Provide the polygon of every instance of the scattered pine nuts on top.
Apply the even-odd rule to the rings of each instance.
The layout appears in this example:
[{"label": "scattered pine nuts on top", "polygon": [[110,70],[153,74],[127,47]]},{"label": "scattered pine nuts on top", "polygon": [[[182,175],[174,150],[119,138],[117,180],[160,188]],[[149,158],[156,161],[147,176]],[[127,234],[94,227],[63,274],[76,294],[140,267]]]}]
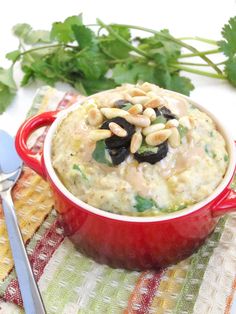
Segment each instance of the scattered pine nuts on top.
[{"label": "scattered pine nuts on top", "polygon": [[[120,138],[120,143],[113,147],[111,146],[112,150],[121,148],[129,150],[135,156],[140,152],[147,155],[152,151],[153,155],[153,147],[157,147],[165,142],[169,144],[173,148],[177,148],[181,143],[181,138],[178,127],[180,126],[190,130],[194,125],[188,116],[177,117],[168,107],[168,103],[160,92],[160,88],[152,84],[146,83],[135,85],[127,84],[123,92],[124,98],[119,100],[117,96],[119,88],[116,89],[115,98],[109,97],[109,102],[105,101],[105,108],[99,102],[99,108],[94,105],[88,110],[87,121],[90,126],[95,128],[90,131],[89,139],[95,142],[109,139],[110,144],[113,137]],[[130,124],[137,131],[134,133],[126,129]],[[105,130],[103,126],[106,122],[108,127]],[[143,149],[143,145],[146,145]]]}]

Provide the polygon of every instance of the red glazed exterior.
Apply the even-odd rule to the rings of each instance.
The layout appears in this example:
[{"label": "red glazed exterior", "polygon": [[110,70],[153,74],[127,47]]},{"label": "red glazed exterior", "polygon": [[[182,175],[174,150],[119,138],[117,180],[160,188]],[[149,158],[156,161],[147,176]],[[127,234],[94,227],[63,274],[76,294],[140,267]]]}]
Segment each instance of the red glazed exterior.
[{"label": "red glazed exterior", "polygon": [[219,218],[217,217],[236,209],[236,193],[230,190],[229,186],[233,173],[224,180],[228,180],[225,185],[224,189],[209,202],[206,203],[195,210],[180,214],[173,218],[167,215],[160,220],[156,219],[152,221],[139,218],[135,220],[98,210],[92,212],[87,205],[81,202],[79,204],[71,197],[61,189],[49,173],[49,165],[44,160],[44,154],[35,154],[27,148],[26,142],[30,134],[39,127],[52,123],[56,118],[58,112],[47,112],[32,118],[25,122],[18,131],[16,138],[16,149],[24,162],[49,181],[55,196],[55,206],[66,233],[79,250],[97,261],[101,263],[105,263],[113,267],[120,267],[137,270],[154,268],[157,269],[177,262],[191,255],[205,240],[214,229]]}]

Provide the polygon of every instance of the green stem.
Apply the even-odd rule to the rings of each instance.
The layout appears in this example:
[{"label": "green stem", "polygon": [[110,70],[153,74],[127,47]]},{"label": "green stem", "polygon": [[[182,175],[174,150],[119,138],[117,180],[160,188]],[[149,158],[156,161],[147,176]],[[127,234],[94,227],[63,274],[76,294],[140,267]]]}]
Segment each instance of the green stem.
[{"label": "green stem", "polygon": [[222,79],[226,79],[226,77],[224,75],[220,74],[212,73],[208,72],[195,69],[190,68],[182,65],[180,64],[172,64],[171,66],[179,70],[180,70],[191,73],[205,76],[213,78]]},{"label": "green stem", "polygon": [[18,61],[19,57],[20,57],[26,54],[36,51],[46,49],[61,47],[76,48],[75,46],[62,44],[56,44],[52,45],[42,46],[34,48],[27,50],[24,51],[20,53],[18,59],[13,63],[16,63]]},{"label": "green stem", "polygon": [[[207,67],[210,65],[206,64],[200,63],[186,62],[179,62],[179,64],[184,65],[196,66]],[[216,63],[216,65],[221,65],[225,64],[225,61],[223,61],[219,63]]]},{"label": "green stem", "polygon": [[206,43],[211,44],[217,46],[218,46],[217,41],[209,39],[196,36],[197,37],[185,37],[177,38],[182,41],[183,40],[193,40]]},{"label": "green stem", "polygon": [[[218,48],[219,49],[214,49],[200,52],[205,55],[214,54],[216,54],[222,51]],[[199,54],[197,53],[189,53],[187,54],[183,54],[178,58],[185,58],[199,56]]]},{"label": "green stem", "polygon": [[200,57],[214,69],[217,73],[221,75],[222,73],[222,72],[207,56],[203,53],[199,51],[194,47],[185,43],[182,41],[173,37],[173,36],[156,31],[151,29],[137,26],[126,24],[112,24],[117,26],[124,27],[139,30],[143,31],[148,32],[159,35],[159,36],[167,39],[170,40],[194,53],[196,55]]},{"label": "green stem", "polygon": [[100,19],[97,19],[98,24],[104,28],[111,34],[121,42],[127,47],[134,51],[140,55],[141,55],[149,59],[152,57],[148,55],[148,54],[143,51],[132,45],[126,40],[122,37],[116,32],[108,25],[104,24]]}]

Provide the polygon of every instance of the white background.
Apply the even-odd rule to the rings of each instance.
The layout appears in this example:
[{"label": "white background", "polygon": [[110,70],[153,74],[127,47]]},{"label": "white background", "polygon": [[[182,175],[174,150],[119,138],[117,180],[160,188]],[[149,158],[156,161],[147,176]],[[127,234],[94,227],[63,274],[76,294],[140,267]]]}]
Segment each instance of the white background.
[{"label": "white background", "polygon": [[[217,40],[221,37],[220,32],[222,27],[228,20],[232,16],[236,14],[236,0],[220,0],[216,1],[212,0],[180,0],[176,1],[172,0],[158,0],[132,1],[124,0],[114,1],[102,0],[98,1],[86,0],[75,1],[71,0],[61,1],[6,0],[0,12],[0,55],[1,65],[7,66],[7,61],[4,60],[5,53],[17,48],[17,39],[11,35],[11,28],[15,23],[26,22],[30,24],[35,28],[49,29],[52,22],[64,20],[68,16],[77,14],[83,11],[85,23],[94,23],[97,16],[107,22],[114,22],[134,24],[156,29],[169,28],[172,34],[176,36],[200,36]],[[221,118],[228,127],[236,140],[236,128],[234,127],[236,118],[236,90],[226,82],[220,80],[200,77],[196,75],[187,74],[192,80],[196,88],[191,94],[192,98],[204,105],[214,113]],[[0,127],[14,134],[22,121],[32,101],[36,88],[39,84],[20,90],[11,107],[4,114],[0,116]],[[199,46],[204,49],[210,49],[207,46],[201,45]],[[18,72],[15,79],[19,79],[20,76]],[[68,85],[63,87],[68,90]]]},{"label": "white background", "polygon": [[[17,48],[17,39],[11,35],[11,28],[15,23],[25,22],[31,24],[34,28],[45,29],[49,29],[52,22],[64,20],[68,16],[77,14],[83,11],[85,23],[94,23],[97,16],[107,22],[113,22],[134,24],[156,29],[169,28],[172,34],[176,36],[200,36],[217,40],[221,37],[220,32],[222,27],[228,20],[232,16],[236,15],[236,0],[197,0],[193,1],[189,0],[155,0],[135,1],[121,0],[117,1],[107,0],[79,0],[75,1],[71,0],[61,1],[43,0],[39,1],[27,0],[7,0],[2,3],[0,14],[0,63],[4,66],[8,65],[4,58],[5,53]],[[236,88],[231,87],[228,83],[220,80],[200,77],[196,75],[191,75],[187,74],[192,80],[196,88],[191,94],[192,98],[208,108],[225,123],[236,140]],[[0,128],[4,129],[14,135],[31,104],[36,88],[39,84],[33,86],[29,88],[20,89],[11,107],[2,115],[0,115]],[[210,48],[200,44],[200,47],[204,49]],[[20,76],[18,72],[15,79],[19,80]],[[69,86],[63,86],[64,90]]]}]

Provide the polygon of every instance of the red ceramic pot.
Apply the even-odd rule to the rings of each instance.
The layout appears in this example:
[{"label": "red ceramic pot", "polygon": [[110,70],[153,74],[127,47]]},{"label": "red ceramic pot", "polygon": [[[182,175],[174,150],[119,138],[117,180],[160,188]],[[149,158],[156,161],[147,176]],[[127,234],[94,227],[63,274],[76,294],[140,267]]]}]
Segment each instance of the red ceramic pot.
[{"label": "red ceramic pot", "polygon": [[[52,167],[51,158],[51,141],[59,123],[67,116],[68,112],[76,109],[79,103],[61,112],[48,112],[32,117],[21,126],[16,137],[16,149],[25,163],[50,183],[55,197],[55,206],[65,230],[66,235],[68,235],[78,249],[98,262],[107,264],[114,267],[121,267],[129,269],[139,269],[160,268],[177,262],[191,255],[206,239],[214,229],[220,216],[236,209],[236,193],[230,189],[230,183],[234,174],[236,160],[234,143],[225,128],[214,116],[199,105],[188,99],[196,106],[208,113],[216,123],[218,129],[225,138],[229,155],[229,165],[225,177],[213,193],[206,199],[186,209],[158,217],[132,217],[115,214],[95,208],[83,202],[74,196],[65,188]],[[43,152],[33,153],[27,146],[27,140],[32,132],[41,127],[51,125],[45,139]]]}]

